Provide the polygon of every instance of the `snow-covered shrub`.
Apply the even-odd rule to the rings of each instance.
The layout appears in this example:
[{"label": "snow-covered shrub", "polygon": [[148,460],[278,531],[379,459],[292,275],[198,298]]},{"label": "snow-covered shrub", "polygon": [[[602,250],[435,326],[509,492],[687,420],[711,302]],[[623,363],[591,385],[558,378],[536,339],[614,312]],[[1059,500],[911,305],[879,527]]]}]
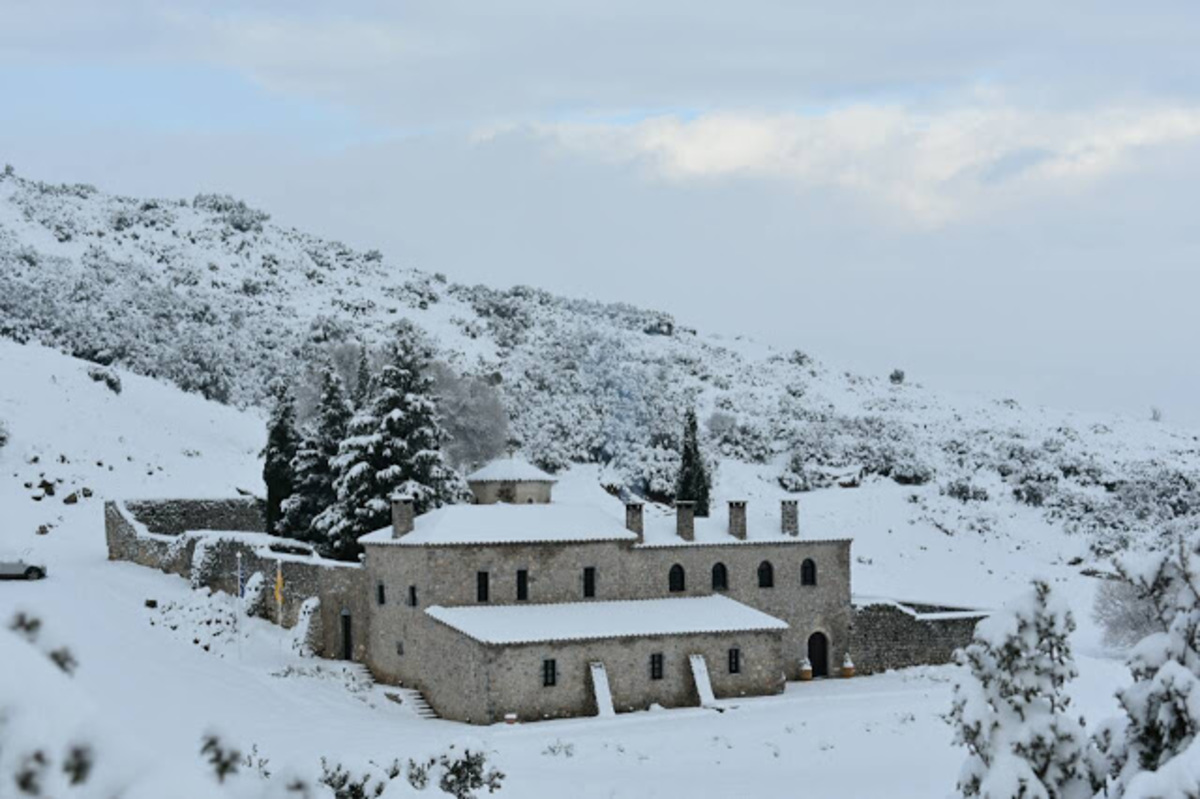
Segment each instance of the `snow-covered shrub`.
[{"label": "snow-covered shrub", "polygon": [[270,597],[266,577],[262,572],[256,571],[246,582],[244,590],[243,605],[245,613],[252,617],[266,617],[269,613],[268,601]]},{"label": "snow-covered shrub", "polygon": [[1134,682],[1116,693],[1125,715],[1104,725],[1097,737],[1108,763],[1114,797],[1180,797],[1200,796],[1200,743],[1196,742],[1200,724],[1200,537],[1195,526],[1174,526],[1168,531],[1176,540],[1170,550],[1137,559],[1129,558],[1117,563],[1119,577],[1153,605],[1157,623],[1166,630],[1150,634],[1134,647],[1128,659]]},{"label": "snow-covered shrub", "polygon": [[1098,587],[1095,596],[1093,610],[1094,617],[1104,630],[1104,644],[1117,649],[1128,649],[1150,634],[1164,630],[1152,598],[1143,594],[1142,590],[1137,584],[1120,578],[1103,581]]},{"label": "snow-covered shrub", "polygon": [[291,634],[291,646],[293,650],[303,657],[314,657],[320,646],[320,619],[319,615],[320,601],[318,597],[309,597],[303,601],[298,613],[298,621]]},{"label": "snow-covered shrub", "polygon": [[209,211],[219,216],[231,227],[240,232],[262,232],[264,223],[270,219],[270,215],[265,212],[248,207],[243,201],[235,199],[229,195],[213,194],[197,194],[192,204],[195,209]]},{"label": "snow-covered shrub", "polygon": [[894,385],[901,385],[905,380],[905,374],[904,370],[897,368],[892,371],[889,376],[890,382]]},{"label": "snow-covered shrub", "polygon": [[952,498],[964,503],[971,502],[986,502],[989,498],[988,492],[984,489],[974,485],[964,477],[953,481],[942,487],[941,493]]},{"label": "snow-covered shrub", "polygon": [[8,442],[10,438],[10,433],[6,423],[3,419],[0,419],[0,449],[2,449]]},{"label": "snow-covered shrub", "polygon": [[1071,716],[1070,699],[1066,691],[1067,683],[1077,675],[1068,638],[1076,626],[1066,603],[1052,593],[1049,583],[1037,580],[1030,591],[978,625],[972,643],[956,656],[967,671],[955,686],[952,707],[946,719],[955,727],[955,742],[966,747],[968,754],[957,783],[963,797],[1082,799],[1093,796],[1095,764],[1090,757],[1083,719]]},{"label": "snow-covered shrub", "polygon": [[99,366],[90,366],[87,371],[88,376],[94,381],[101,382],[116,394],[120,394],[122,390],[122,383],[119,375],[114,370]]}]

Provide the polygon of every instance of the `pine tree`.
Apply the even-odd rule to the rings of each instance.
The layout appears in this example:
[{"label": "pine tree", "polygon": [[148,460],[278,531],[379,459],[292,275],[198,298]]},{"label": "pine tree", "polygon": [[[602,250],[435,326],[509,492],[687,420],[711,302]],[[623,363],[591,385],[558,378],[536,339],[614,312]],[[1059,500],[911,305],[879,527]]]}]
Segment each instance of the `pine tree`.
[{"label": "pine tree", "polygon": [[291,463],[297,452],[298,439],[295,427],[295,413],[294,398],[289,386],[282,379],[276,379],[270,387],[273,403],[268,425],[267,443],[260,455],[264,458],[263,477],[267,489],[266,510],[266,530],[273,535],[279,522],[282,502],[292,493],[294,476]]},{"label": "pine tree", "polygon": [[346,437],[353,411],[347,398],[343,383],[337,371],[331,364],[326,364],[321,375],[321,393],[313,421],[306,427],[292,464],[294,479],[294,492],[283,503],[280,530],[286,534],[304,540],[321,542],[323,533],[312,524],[317,516],[336,501],[332,460],[338,453],[340,444]]},{"label": "pine tree", "polygon": [[353,396],[355,407],[360,408],[364,407],[370,396],[371,374],[369,359],[369,351],[367,346],[364,342],[361,346]]},{"label": "pine tree", "polygon": [[680,467],[676,485],[676,500],[695,501],[695,513],[699,516],[709,516],[711,481],[699,447],[697,418],[694,409],[689,409],[686,414]]},{"label": "pine tree", "polygon": [[386,526],[390,520],[390,497],[399,492],[412,497],[417,514],[463,498],[465,489],[461,479],[445,462],[440,448],[446,437],[439,420],[427,370],[428,362],[418,332],[409,324],[399,326],[390,359],[373,381],[371,400],[351,419],[349,432],[334,460],[337,503],[318,517],[317,524],[326,534],[330,550],[335,556],[350,559],[357,553],[357,537]]},{"label": "pine tree", "polygon": [[1195,767],[1195,750],[1200,729],[1200,538],[1194,530],[1176,529],[1174,547],[1142,559],[1117,564],[1118,576],[1151,603],[1165,632],[1153,632],[1136,645],[1128,658],[1134,682],[1116,693],[1125,717],[1108,721],[1096,736],[1107,758],[1113,797],[1184,797],[1200,795],[1200,780]]},{"label": "pine tree", "polygon": [[955,685],[952,708],[946,719],[955,727],[955,740],[970,752],[959,777],[958,788],[965,797],[1073,799],[1093,796],[1097,766],[1088,751],[1083,718],[1070,718],[1070,700],[1064,688],[1077,674],[1068,637],[1076,626],[1069,610],[1045,581],[1037,580],[1032,591],[977,625],[973,642],[958,654],[959,662],[970,670],[961,682]]}]

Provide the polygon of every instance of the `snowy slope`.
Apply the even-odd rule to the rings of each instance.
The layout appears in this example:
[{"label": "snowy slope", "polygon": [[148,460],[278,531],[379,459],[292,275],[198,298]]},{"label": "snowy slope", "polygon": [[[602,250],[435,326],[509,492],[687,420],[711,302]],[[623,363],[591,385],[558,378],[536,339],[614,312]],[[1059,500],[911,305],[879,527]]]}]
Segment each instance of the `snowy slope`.
[{"label": "snowy slope", "polygon": [[533,288],[470,287],[297,231],[272,225],[267,215],[223,196],[173,200],[117,197],[88,186],[52,186],[11,174],[0,176],[0,338],[41,342],[89,360],[115,363],[242,406],[259,401],[270,376],[296,377],[336,348],[383,342],[396,319],[409,318],[430,334],[442,358],[460,372],[483,378],[499,392],[526,455],[540,466],[558,471],[574,463],[604,464],[603,479],[653,499],[669,496],[674,480],[684,408],[696,406],[707,452],[722,459],[719,479],[727,495],[755,496],[854,481],[858,475],[965,489],[961,513],[928,513],[956,533],[986,528],[992,517],[1011,517],[1014,499],[1036,512],[1022,516],[1080,533],[1100,554],[1132,543],[1153,545],[1166,520],[1200,513],[1200,442],[1195,433],[1152,422],[1024,407],[1010,400],[937,394],[917,385],[844,373],[800,351],[782,351],[742,338],[722,338],[680,328],[663,312],[557,297]]},{"label": "snowy slope", "polygon": [[[89,365],[45,348],[0,342],[0,411],[13,437],[0,451],[0,548],[31,548],[51,569],[43,583],[0,583],[0,622],[24,607],[42,618],[47,635],[71,648],[80,664],[75,677],[46,676],[45,720],[64,714],[83,730],[102,730],[107,780],[137,780],[129,796],[208,796],[219,790],[198,756],[201,736],[214,728],[245,751],[255,744],[273,772],[313,774],[322,755],[356,766],[435,754],[452,745],[482,747],[508,775],[502,795],[536,799],[567,794],[583,797],[743,796],[936,797],[950,795],[962,754],[950,747],[950,732],[939,717],[948,708],[950,668],[925,669],[853,680],[790,685],[784,696],[725,703],[719,712],[700,708],[482,729],[419,717],[410,703],[398,703],[352,667],[300,658],[289,635],[259,620],[238,619],[233,598],[193,591],[180,579],[105,558],[100,501],[111,496],[225,495],[256,484],[263,418],[122,371],[120,395],[88,376]],[[1102,651],[1087,613],[1094,585],[1071,562],[1087,545],[1015,500],[993,501],[967,515],[989,514],[988,531],[972,530],[959,518],[968,505],[941,494],[936,484],[912,487],[875,477],[856,489],[828,488],[801,496],[801,534],[854,536],[854,592],[993,606],[1023,589],[1033,574],[1044,574],[1065,592],[1080,618],[1081,679],[1075,689],[1079,710],[1094,722],[1113,711],[1112,689],[1127,677],[1122,665]],[[561,475],[555,496],[567,502],[592,504],[619,520],[622,504],[600,487],[605,473],[597,466],[579,466]],[[759,473],[769,467],[723,462],[715,498],[748,497],[753,506],[775,501],[778,492]],[[26,644],[6,633],[0,640],[0,661],[34,674]],[[25,678],[0,680],[0,700],[19,698],[38,687]],[[42,478],[56,482],[55,495],[32,499]],[[85,486],[94,496],[64,505],[64,496]],[[40,712],[20,723],[40,730]],[[386,796],[410,795],[405,784]]]}]

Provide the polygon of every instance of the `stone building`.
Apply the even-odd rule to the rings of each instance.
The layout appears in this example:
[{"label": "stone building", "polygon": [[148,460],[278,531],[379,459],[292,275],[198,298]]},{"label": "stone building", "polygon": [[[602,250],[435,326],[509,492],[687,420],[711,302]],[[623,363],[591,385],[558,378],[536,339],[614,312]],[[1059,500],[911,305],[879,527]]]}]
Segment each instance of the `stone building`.
[{"label": "stone building", "polygon": [[849,650],[852,618],[849,541],[801,539],[795,501],[785,500],[775,520],[748,519],[746,502],[730,502],[726,519],[696,519],[690,502],[678,502],[674,518],[647,519],[640,504],[627,504],[624,524],[597,508],[551,502],[552,478],[526,463],[511,459],[494,463],[468,478],[477,504],[447,506],[414,518],[410,500],[395,498],[392,526],[362,537],[366,580],[375,592],[367,623],[367,663],[377,678],[419,688],[436,711],[449,718],[488,724],[510,715],[531,719],[602,712],[598,691],[618,710],[698,704],[710,690],[716,697],[770,694],[781,690],[785,679],[798,679],[806,659],[817,677],[831,673]]},{"label": "stone building", "polygon": [[554,478],[523,461],[510,457],[487,466],[467,478],[475,503],[447,506],[416,517],[410,500],[394,497],[391,526],[359,538],[365,552],[359,564],[322,560],[308,545],[263,534],[260,504],[251,499],[106,502],[105,520],[110,558],[155,567],[217,590],[237,592],[238,557],[244,573],[284,574],[283,602],[271,619],[289,627],[304,620],[314,654],[364,663],[378,680],[417,689],[442,717],[485,725],[510,718],[526,720],[703,704],[726,698],[779,693],[787,680],[837,675],[844,656],[852,656],[859,674],[951,660],[954,650],[968,643],[981,611],[851,597],[851,541],[803,538],[797,502],[784,499],[776,513],[750,516],[746,502],[734,501],[709,518],[696,518],[691,502],[677,502],[673,515],[647,514],[640,503],[626,503],[623,520],[598,507],[553,502]]}]

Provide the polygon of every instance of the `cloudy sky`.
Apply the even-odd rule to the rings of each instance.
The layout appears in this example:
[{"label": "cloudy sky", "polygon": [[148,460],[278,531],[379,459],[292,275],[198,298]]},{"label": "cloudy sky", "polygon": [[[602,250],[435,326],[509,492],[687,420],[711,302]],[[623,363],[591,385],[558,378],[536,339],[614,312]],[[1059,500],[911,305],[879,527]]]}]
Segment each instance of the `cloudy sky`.
[{"label": "cloudy sky", "polygon": [[202,190],[231,191],[288,223],[472,283],[536,285],[567,294],[665,309],[700,329],[803,348],[834,365],[881,375],[897,365],[926,385],[1048,404],[1146,415],[1155,404],[1173,421],[1200,426],[1199,356],[1200,7],[1188,2],[805,2],[696,3],[677,0],[307,3],[0,0],[0,157],[29,177],[94,183],[115,192],[189,197]]}]

